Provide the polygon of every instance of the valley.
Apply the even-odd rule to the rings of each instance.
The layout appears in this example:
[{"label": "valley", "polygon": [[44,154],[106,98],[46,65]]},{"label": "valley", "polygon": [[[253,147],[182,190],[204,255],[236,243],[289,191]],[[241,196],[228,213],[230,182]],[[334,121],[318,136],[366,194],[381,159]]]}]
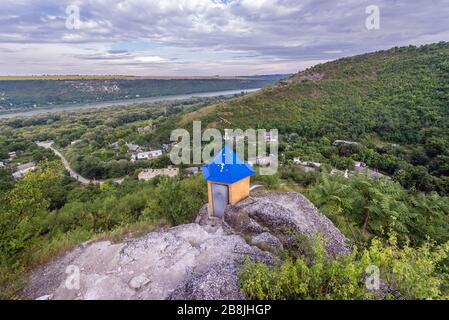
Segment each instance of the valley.
[{"label": "valley", "polygon": [[[204,231],[204,239],[182,239],[177,245],[187,250],[203,266],[199,247],[203,240],[215,253],[213,238],[237,241],[242,248],[276,256],[278,263],[273,265],[264,260],[238,261],[238,271],[232,270],[232,292],[253,299],[379,299],[377,295],[368,294],[360,280],[369,263],[377,265],[388,277],[393,288],[380,298],[389,299],[447,299],[449,292],[447,268],[449,224],[449,43],[437,43],[419,47],[403,47],[346,58],[318,65],[271,84],[254,86],[258,91],[227,95],[201,96],[196,93],[179,100],[149,101],[105,108],[86,108],[0,119],[0,247],[1,251],[0,280],[2,298],[19,298],[31,272],[66,253],[94,250],[96,245],[109,249],[161,241],[160,232],[170,236],[185,229]],[[250,128],[279,129],[279,170],[275,175],[260,175],[260,163],[255,163],[256,174],[251,177],[251,185],[262,185],[264,190],[252,189],[250,197],[231,209],[247,210],[246,222],[253,227],[267,219],[277,226],[267,208],[280,207],[278,218],[293,217],[299,231],[306,225],[299,222],[303,210],[314,212],[330,231],[349,240],[353,253],[331,261],[326,259],[326,246],[318,240],[310,241],[275,230],[284,247],[273,250],[250,240],[263,232],[241,236],[210,233],[209,226],[201,227],[194,223],[208,199],[207,185],[200,173],[184,165],[174,168],[167,154],[171,147],[170,134],[174,129],[183,128],[192,131],[192,121],[201,121],[203,129]],[[172,177],[162,174],[140,179],[142,171],[176,169],[177,174]],[[188,276],[182,272],[178,278],[191,284],[206,279],[197,274]],[[174,296],[186,298],[181,283],[169,283]],[[155,288],[148,288],[142,296],[126,287],[119,297],[142,297]],[[112,269],[125,284],[130,276],[114,265]],[[88,286],[81,289],[83,298],[98,292]],[[58,278],[51,292],[60,292]],[[231,259],[242,258],[229,250]],[[156,297],[167,298],[172,292],[167,292]],[[85,241],[92,241],[92,245],[83,248]]]},{"label": "valley", "polygon": [[203,96],[234,94],[242,91],[253,90],[271,84],[289,75],[268,75],[264,76],[240,77],[208,78],[176,78],[112,77],[63,77],[59,78],[43,77],[25,77],[21,78],[7,77],[0,79],[0,115],[5,113],[7,117],[16,116],[14,112],[24,112],[17,115],[31,115],[65,108],[72,109],[105,107],[111,105],[127,105],[137,103],[154,102],[164,100],[185,99],[196,95]]},{"label": "valley", "polygon": [[254,89],[232,90],[223,91],[205,92],[192,94],[176,95],[163,96],[148,98],[138,98],[125,100],[111,101],[106,101],[99,103],[76,104],[61,106],[55,106],[51,108],[34,108],[34,110],[14,112],[0,113],[0,119],[34,116],[34,115],[45,114],[64,111],[70,111],[84,109],[95,109],[112,107],[117,106],[126,106],[147,103],[151,103],[163,101],[170,101],[183,100],[196,97],[230,96],[252,92],[259,90],[258,88]]}]

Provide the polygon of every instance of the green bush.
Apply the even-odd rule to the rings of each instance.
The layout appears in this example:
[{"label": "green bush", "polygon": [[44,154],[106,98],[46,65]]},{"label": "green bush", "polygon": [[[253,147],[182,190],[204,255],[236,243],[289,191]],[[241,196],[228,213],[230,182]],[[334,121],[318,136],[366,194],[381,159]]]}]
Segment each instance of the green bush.
[{"label": "green bush", "polygon": [[362,174],[356,175],[349,179],[337,175],[333,176],[325,173],[321,174],[317,183],[308,189],[308,196],[321,212],[327,215],[345,235],[358,242],[368,240],[372,235],[383,237],[386,231],[390,229],[396,233],[401,241],[411,240],[413,244],[419,244],[426,241],[428,237],[440,243],[449,242],[449,197],[443,197],[435,193],[426,194],[411,192],[403,188],[397,183],[380,179],[372,179]]},{"label": "green bush", "polygon": [[[399,298],[408,299],[449,299],[447,284],[449,274],[445,269],[445,261],[449,256],[449,243],[439,246],[427,242],[419,248],[413,248],[407,245],[402,248],[398,246],[395,236],[391,236],[386,243],[377,238],[372,240],[369,246],[361,250],[354,249],[350,255],[341,256],[336,259],[329,258],[326,254],[324,242],[318,239],[311,245],[311,254],[307,256],[299,256],[289,253],[285,254],[281,263],[274,266],[268,266],[262,263],[257,263],[247,260],[240,276],[241,289],[250,299],[395,299]],[[367,268],[374,265],[380,270],[380,290],[367,290],[366,282],[372,273]]]},{"label": "green bush", "polygon": [[171,223],[175,225],[190,222],[195,216],[202,205],[207,202],[207,186],[202,176],[198,175],[186,180],[171,179],[162,177],[159,185],[154,189],[143,213],[145,218],[156,219],[164,217]]},{"label": "green bush", "polygon": [[[149,231],[157,225],[170,223],[174,225],[191,221],[202,205],[207,202],[207,186],[202,176],[198,175],[185,180],[162,178],[147,182],[129,179],[120,186],[108,183],[97,186],[91,185],[60,193],[65,187],[65,181],[60,164],[56,162],[41,162],[36,172],[29,173],[10,190],[0,197],[0,298],[12,298],[21,285],[20,276],[29,268],[47,261],[56,254],[77,244],[100,235],[111,236],[127,232]],[[65,202],[63,206],[51,204]]]},{"label": "green bush", "polygon": [[306,187],[315,183],[316,183],[319,175],[319,173],[315,172],[305,172],[299,167],[294,165],[283,168],[280,169],[280,175],[282,179],[290,180],[304,187]]},{"label": "green bush", "polygon": [[254,182],[258,182],[263,184],[269,189],[276,189],[279,185],[279,176],[277,173],[272,175],[262,175],[258,172],[260,171],[258,169],[257,172],[252,178],[252,179]]}]

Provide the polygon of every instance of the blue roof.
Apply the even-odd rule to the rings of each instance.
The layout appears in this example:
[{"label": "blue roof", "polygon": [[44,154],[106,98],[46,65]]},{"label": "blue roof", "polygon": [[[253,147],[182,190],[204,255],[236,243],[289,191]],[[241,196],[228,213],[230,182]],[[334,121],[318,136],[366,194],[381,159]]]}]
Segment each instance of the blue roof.
[{"label": "blue roof", "polygon": [[235,152],[226,145],[214,158],[210,163],[201,167],[204,178],[208,181],[220,182],[221,183],[231,184],[243,179],[256,173],[249,164],[241,160],[240,159]]}]

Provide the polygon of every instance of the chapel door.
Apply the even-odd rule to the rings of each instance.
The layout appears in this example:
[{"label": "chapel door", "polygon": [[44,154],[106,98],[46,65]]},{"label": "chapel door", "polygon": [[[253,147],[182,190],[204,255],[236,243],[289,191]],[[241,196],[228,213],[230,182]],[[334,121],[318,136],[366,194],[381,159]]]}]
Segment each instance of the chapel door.
[{"label": "chapel door", "polygon": [[225,209],[227,205],[229,202],[229,196],[228,187],[227,185],[217,184],[212,184],[212,196],[213,208],[214,216],[217,217],[223,218],[224,216]]}]

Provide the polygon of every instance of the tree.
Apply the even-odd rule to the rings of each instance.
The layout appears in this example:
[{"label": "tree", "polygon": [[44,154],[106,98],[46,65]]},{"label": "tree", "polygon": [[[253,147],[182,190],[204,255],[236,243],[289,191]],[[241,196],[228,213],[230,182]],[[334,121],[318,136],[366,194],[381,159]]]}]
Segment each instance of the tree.
[{"label": "tree", "polygon": [[52,187],[60,182],[62,177],[62,166],[57,162],[41,162],[36,172],[30,172],[17,183],[15,187],[3,196],[0,206],[0,247],[3,258],[16,260],[20,257],[20,253],[25,249],[39,232],[37,225],[33,224],[33,219],[47,210],[51,203],[51,194]]}]

